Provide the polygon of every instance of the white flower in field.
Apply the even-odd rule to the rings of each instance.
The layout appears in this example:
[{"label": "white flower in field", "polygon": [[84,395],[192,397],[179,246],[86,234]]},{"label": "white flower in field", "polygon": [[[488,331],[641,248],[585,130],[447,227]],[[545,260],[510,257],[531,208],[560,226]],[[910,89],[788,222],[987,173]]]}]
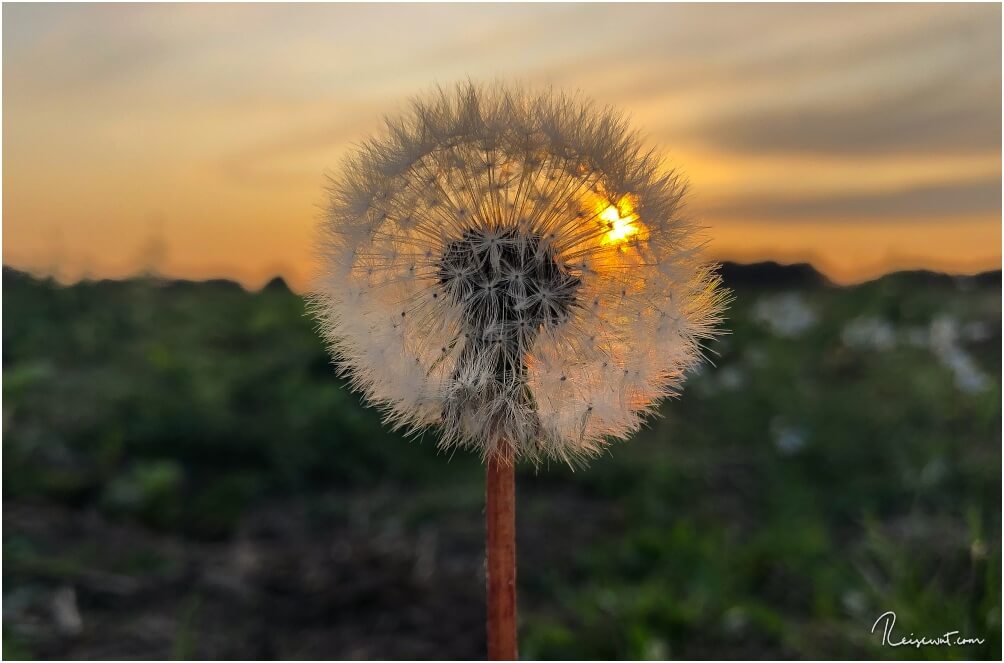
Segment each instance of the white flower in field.
[{"label": "white flower in field", "polygon": [[955,378],[956,386],[965,393],[980,393],[988,387],[990,382],[971,355],[965,351],[959,341],[959,325],[956,319],[947,315],[941,315],[933,319],[930,325],[929,340],[930,349],[941,362],[951,370]]},{"label": "white flower in field", "polygon": [[333,181],[319,245],[322,268],[311,296],[312,310],[340,368],[394,426],[416,431],[438,424],[443,447],[466,447],[507,459],[559,459],[570,463],[598,453],[609,438],[622,438],[637,430],[660,398],[677,393],[685,371],[701,360],[701,342],[713,336],[727,297],[713,268],[701,262],[696,225],[682,214],[683,183],[640,144],[618,116],[573,96],[467,84],[415,101],[406,117],[388,121],[383,137],[364,143]]},{"label": "white flower in field", "polygon": [[755,319],[769,328],[773,334],[786,338],[797,338],[814,326],[818,320],[815,312],[799,292],[789,292],[776,295],[763,296],[756,303],[753,310],[753,314]]},{"label": "white flower in field", "polygon": [[896,329],[886,320],[871,316],[862,316],[852,320],[845,325],[841,333],[841,340],[845,346],[853,348],[869,349],[877,351],[888,351],[894,349],[897,343]]}]

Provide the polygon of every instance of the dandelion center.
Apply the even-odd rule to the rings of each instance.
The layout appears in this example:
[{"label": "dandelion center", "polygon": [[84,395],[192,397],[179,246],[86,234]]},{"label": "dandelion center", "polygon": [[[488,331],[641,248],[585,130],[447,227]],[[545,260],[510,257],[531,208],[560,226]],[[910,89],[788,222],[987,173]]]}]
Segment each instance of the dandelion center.
[{"label": "dandelion center", "polygon": [[438,274],[439,282],[450,300],[462,309],[466,335],[473,348],[494,344],[502,346],[503,356],[496,369],[498,379],[525,372],[521,356],[531,348],[535,336],[543,326],[559,324],[565,320],[574,304],[581,280],[557,260],[554,251],[537,235],[514,228],[486,230],[481,228],[468,228],[460,238],[448,243],[441,259]]}]

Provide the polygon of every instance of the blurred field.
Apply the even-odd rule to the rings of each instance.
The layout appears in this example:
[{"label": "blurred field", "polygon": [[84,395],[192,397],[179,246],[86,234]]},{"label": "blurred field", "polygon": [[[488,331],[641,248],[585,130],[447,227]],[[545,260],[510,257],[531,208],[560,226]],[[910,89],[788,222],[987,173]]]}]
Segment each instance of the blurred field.
[{"label": "blurred field", "polygon": [[[482,468],[472,457],[436,455],[434,434],[409,442],[387,433],[335,376],[300,299],[277,280],[256,294],[226,282],[188,283],[148,278],[62,287],[5,268],[3,276],[3,658],[479,658],[483,653]],[[726,265],[725,282],[736,291],[726,337],[712,346],[715,364],[690,377],[682,398],[666,404],[649,429],[580,472],[561,467],[523,467],[519,478],[520,628],[523,658],[999,658],[1001,651],[1001,273],[965,278],[902,272],[853,288],[828,287],[810,268]],[[939,635],[951,629],[987,640],[981,647],[883,649],[869,628],[886,609],[898,612],[897,634]]]}]

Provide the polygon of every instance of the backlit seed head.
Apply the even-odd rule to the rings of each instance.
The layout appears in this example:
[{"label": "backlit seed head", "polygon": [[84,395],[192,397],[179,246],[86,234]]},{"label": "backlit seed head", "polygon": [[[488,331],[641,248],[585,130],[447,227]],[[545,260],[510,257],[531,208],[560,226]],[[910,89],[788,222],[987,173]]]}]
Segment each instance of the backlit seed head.
[{"label": "backlit seed head", "polygon": [[559,459],[571,463],[597,454],[610,439],[631,435],[661,398],[677,393],[686,371],[700,361],[702,342],[713,337],[727,298],[714,269],[700,261],[698,227],[681,214],[682,181],[642,147],[618,116],[579,98],[507,87],[466,84],[415,101],[405,117],[388,121],[384,136],[365,143],[330,183],[330,199],[318,244],[321,264],[310,305],[340,369],[395,426],[414,431],[438,425],[442,447],[462,446],[507,459]]}]

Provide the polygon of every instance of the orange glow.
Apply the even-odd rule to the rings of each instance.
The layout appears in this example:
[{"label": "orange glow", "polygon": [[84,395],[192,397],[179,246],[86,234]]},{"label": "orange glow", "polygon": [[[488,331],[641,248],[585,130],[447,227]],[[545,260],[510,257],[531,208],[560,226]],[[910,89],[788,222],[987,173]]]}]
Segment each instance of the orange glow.
[{"label": "orange glow", "polygon": [[638,233],[640,229],[638,216],[633,213],[633,206],[629,197],[625,196],[615,205],[609,205],[598,215],[607,230],[601,242],[605,244],[611,244],[625,241],[630,237]]}]

